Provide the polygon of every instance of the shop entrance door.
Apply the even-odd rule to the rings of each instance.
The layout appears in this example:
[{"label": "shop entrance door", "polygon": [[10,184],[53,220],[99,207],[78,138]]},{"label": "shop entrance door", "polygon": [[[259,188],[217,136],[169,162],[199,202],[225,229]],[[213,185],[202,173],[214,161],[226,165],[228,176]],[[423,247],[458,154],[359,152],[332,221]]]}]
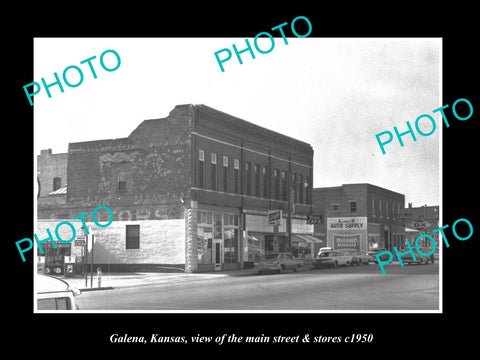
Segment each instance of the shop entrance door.
[{"label": "shop entrance door", "polygon": [[223,241],[215,240],[214,239],[213,248],[213,256],[214,268],[216,271],[222,269],[223,257]]}]

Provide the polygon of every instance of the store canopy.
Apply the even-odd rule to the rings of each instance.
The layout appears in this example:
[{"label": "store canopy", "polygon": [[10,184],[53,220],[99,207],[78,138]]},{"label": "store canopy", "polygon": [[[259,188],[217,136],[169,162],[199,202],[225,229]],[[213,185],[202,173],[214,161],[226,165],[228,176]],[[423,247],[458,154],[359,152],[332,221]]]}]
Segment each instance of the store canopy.
[{"label": "store canopy", "polygon": [[325,240],[320,239],[315,237],[311,235],[305,234],[292,234],[292,241],[293,241],[316,244],[325,245]]}]

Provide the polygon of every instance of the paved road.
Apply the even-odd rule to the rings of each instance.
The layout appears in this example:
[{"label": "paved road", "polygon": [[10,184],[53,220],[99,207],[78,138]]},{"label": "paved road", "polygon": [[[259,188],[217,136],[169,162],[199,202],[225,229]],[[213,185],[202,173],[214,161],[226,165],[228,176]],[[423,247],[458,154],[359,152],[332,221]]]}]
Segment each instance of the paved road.
[{"label": "paved road", "polygon": [[263,275],[235,276],[179,283],[140,286],[132,288],[122,288],[82,293],[78,298],[79,307],[84,310],[305,310],[439,310],[439,267],[436,263],[427,265],[409,265],[401,268],[398,264],[390,264],[386,266],[386,275],[381,274],[376,265],[329,269],[320,269],[295,273]]}]

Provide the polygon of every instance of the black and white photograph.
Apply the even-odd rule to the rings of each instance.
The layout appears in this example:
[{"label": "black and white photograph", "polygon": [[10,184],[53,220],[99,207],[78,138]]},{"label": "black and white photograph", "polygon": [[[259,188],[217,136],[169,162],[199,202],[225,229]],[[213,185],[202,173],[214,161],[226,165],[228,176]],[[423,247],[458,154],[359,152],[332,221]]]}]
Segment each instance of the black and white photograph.
[{"label": "black and white photograph", "polygon": [[[34,97],[36,175],[38,180],[36,274],[57,277],[82,291],[75,301],[80,311],[216,311],[441,311],[440,282],[442,261],[439,243],[440,212],[440,136],[435,134],[441,102],[441,38],[304,38],[291,35],[285,39],[266,35],[251,40],[238,38],[165,39],[158,38],[34,39],[35,74],[41,90]],[[53,299],[37,299],[37,311],[52,310]],[[213,51],[235,54],[220,67]],[[303,23],[307,31],[312,25],[306,17],[291,23]],[[53,76],[52,56],[58,66],[58,83]],[[468,112],[468,103],[458,104],[459,111]],[[427,170],[430,176],[419,181],[419,175]],[[267,55],[257,51],[274,48]],[[48,228],[54,241],[48,240]]]},{"label": "black and white photograph", "polygon": [[[460,7],[444,14],[457,24],[405,5],[395,10],[344,9],[342,14],[318,7],[261,12],[249,8],[248,16],[224,10],[213,13],[187,6],[181,11],[144,9],[104,16],[64,10],[61,21],[32,21],[23,33],[11,37],[6,106],[12,109],[5,132],[10,151],[4,158],[11,186],[7,188],[7,210],[12,222],[6,224],[5,286],[15,318],[6,343],[13,347],[24,346],[26,328],[37,334],[30,340],[37,356],[126,356],[131,349],[138,356],[167,356],[189,352],[214,358],[237,351],[239,356],[275,356],[290,348],[305,356],[383,354],[383,350],[438,355],[451,344],[472,348],[474,333],[465,326],[474,315],[478,224],[476,206],[476,124],[478,116],[478,91],[474,90],[474,45],[470,10]],[[33,19],[32,8],[22,21]]]}]

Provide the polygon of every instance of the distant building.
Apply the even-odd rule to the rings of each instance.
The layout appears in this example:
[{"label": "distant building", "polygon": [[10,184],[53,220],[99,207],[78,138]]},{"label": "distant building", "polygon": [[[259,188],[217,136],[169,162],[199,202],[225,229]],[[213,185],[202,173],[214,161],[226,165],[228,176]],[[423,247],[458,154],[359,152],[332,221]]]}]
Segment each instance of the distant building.
[{"label": "distant building", "polygon": [[[404,221],[407,236],[406,241],[409,241],[413,246],[417,237],[422,234],[428,234],[434,238],[436,243],[437,248],[436,252],[438,252],[439,246],[439,232],[433,233],[433,230],[439,228],[439,206],[431,206],[425,205],[413,208],[412,203],[408,203],[408,207],[403,210],[401,215]],[[419,244],[427,247],[433,246],[427,240],[423,240],[423,243]],[[425,227],[422,225],[428,225]]]},{"label": "distant building", "polygon": [[398,217],[403,211],[405,204],[405,195],[367,183],[345,184],[335,187],[313,188],[313,213],[319,215],[320,222],[314,225],[314,235],[325,241],[327,247],[338,249],[355,249],[364,252],[374,248],[384,248],[393,252],[393,247],[402,248],[405,240],[405,228],[403,218]]},{"label": "distant building", "polygon": [[[186,272],[208,271],[247,267],[271,253],[290,250],[285,219],[288,213],[288,198],[292,198],[292,242],[298,247],[309,247],[318,240],[313,237],[313,226],[306,223],[307,215],[312,212],[313,149],[309,144],[272,131],[203,105],[177,105],[166,118],[143,121],[127,138],[70,143],[67,154],[52,155],[51,151],[42,151],[37,160],[42,190],[38,203],[38,234],[41,239],[46,227],[53,229],[60,219],[73,222],[71,218],[89,211],[86,219],[95,236],[94,267],[114,270],[169,268],[185,268]],[[62,262],[63,256],[76,256],[76,262],[82,262],[82,247],[71,242],[48,252],[46,262]],[[95,227],[90,216],[93,209],[100,205],[107,205],[114,213],[114,222],[107,228]],[[270,210],[283,210],[283,221],[276,233],[273,225],[269,225],[267,215]],[[82,239],[81,222],[76,220],[77,238]]]}]

